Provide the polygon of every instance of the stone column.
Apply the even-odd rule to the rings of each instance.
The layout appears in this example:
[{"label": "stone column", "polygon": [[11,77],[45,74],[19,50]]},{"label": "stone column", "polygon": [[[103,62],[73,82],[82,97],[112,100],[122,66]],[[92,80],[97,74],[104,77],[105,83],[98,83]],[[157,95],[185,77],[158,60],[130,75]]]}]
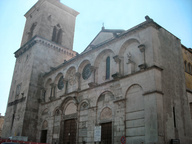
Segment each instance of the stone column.
[{"label": "stone column", "polygon": [[113,57],[114,60],[117,64],[117,71],[118,69],[117,74],[118,72],[121,76],[122,73],[121,66],[121,58],[117,55]]},{"label": "stone column", "polygon": [[93,78],[92,82],[88,83],[89,87],[93,87],[97,85],[96,80],[96,70],[97,68],[93,66],[89,67],[91,68],[91,72],[93,72],[92,76],[93,74]]},{"label": "stone column", "polygon": [[81,76],[80,72],[76,72],[75,76],[77,77],[78,86],[77,90],[81,90]]},{"label": "stone column", "polygon": [[52,100],[55,98],[55,91],[56,85],[53,83],[49,84],[51,85],[51,90],[49,99]]},{"label": "stone column", "polygon": [[146,144],[153,143],[157,143],[158,141],[160,142],[164,140],[164,135],[163,112],[163,95],[161,92],[155,91],[153,92],[143,94],[144,98],[145,108],[145,142]]},{"label": "stone column", "polygon": [[41,95],[39,99],[39,102],[45,102],[46,93],[46,89],[44,88],[42,88],[41,91]]},{"label": "stone column", "polygon": [[143,64],[139,65],[140,70],[142,70],[146,69],[147,65],[146,64],[145,52],[145,48],[146,49],[144,44],[142,44],[138,46],[139,49],[142,54],[143,52]]},{"label": "stone column", "polygon": [[64,78],[63,77],[64,87],[65,91],[64,89],[65,92],[63,93],[67,94],[68,90],[67,92],[68,86],[68,80]]}]

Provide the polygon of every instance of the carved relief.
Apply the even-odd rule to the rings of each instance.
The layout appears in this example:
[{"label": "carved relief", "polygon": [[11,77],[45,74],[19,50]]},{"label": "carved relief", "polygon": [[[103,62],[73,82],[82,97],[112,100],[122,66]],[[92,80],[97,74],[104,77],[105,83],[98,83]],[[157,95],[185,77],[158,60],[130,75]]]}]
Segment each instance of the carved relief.
[{"label": "carved relief", "polygon": [[112,112],[110,108],[107,107],[103,109],[100,115],[100,118],[101,120],[106,119],[111,119],[112,117]]},{"label": "carved relief", "polygon": [[128,52],[127,56],[128,60],[127,64],[128,63],[134,62],[132,60],[132,56],[131,52]]},{"label": "carved relief", "polygon": [[73,85],[77,82],[77,78],[75,74],[76,74],[76,73],[75,69],[71,69],[73,70],[67,72],[68,77],[68,81],[69,85]]}]

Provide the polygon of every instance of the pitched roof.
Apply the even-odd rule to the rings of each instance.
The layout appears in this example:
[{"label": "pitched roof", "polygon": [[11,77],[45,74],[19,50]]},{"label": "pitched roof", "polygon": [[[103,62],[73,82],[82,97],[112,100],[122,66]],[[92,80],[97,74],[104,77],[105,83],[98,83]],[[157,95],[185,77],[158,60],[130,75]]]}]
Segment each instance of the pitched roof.
[{"label": "pitched roof", "polygon": [[96,36],[86,48],[83,52],[86,52],[90,50],[95,46],[108,41],[111,40],[120,34],[124,32],[125,32],[125,30],[117,29],[105,29],[103,26],[101,30]]}]

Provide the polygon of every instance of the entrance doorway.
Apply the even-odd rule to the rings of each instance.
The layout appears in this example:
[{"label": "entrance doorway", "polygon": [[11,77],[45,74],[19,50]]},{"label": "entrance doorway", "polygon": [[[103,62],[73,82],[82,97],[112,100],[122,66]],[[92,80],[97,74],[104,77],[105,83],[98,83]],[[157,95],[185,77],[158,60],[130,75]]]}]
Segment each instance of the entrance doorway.
[{"label": "entrance doorway", "polygon": [[76,126],[77,128],[75,119],[70,119],[72,120],[65,120],[64,123],[64,144],[76,144]]},{"label": "entrance doorway", "polygon": [[112,122],[108,122],[110,123],[105,123],[101,124],[101,143],[108,144],[112,144]]},{"label": "entrance doorway", "polygon": [[47,130],[42,130],[41,133],[41,143],[46,143],[47,137]]}]

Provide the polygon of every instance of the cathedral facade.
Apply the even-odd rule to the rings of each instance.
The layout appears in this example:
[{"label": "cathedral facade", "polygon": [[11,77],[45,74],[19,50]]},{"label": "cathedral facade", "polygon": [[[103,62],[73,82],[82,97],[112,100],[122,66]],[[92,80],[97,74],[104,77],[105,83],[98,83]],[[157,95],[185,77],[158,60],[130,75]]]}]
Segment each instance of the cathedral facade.
[{"label": "cathedral facade", "polygon": [[75,20],[78,12],[64,5],[57,0],[39,0],[25,15],[26,19],[26,23],[21,44],[21,48],[15,52],[16,61],[5,118],[4,128],[2,133],[3,137],[16,136],[27,136],[29,140],[45,143],[60,144],[92,144],[96,143],[109,144],[119,144],[124,139],[127,144],[167,144],[175,142],[188,144],[192,143],[192,123],[188,99],[192,96],[186,92],[185,75],[181,41],[147,16],[146,21],[128,30],[123,30],[105,29],[103,26],[99,33],[81,54],[73,51],[73,43],[75,24]]}]

